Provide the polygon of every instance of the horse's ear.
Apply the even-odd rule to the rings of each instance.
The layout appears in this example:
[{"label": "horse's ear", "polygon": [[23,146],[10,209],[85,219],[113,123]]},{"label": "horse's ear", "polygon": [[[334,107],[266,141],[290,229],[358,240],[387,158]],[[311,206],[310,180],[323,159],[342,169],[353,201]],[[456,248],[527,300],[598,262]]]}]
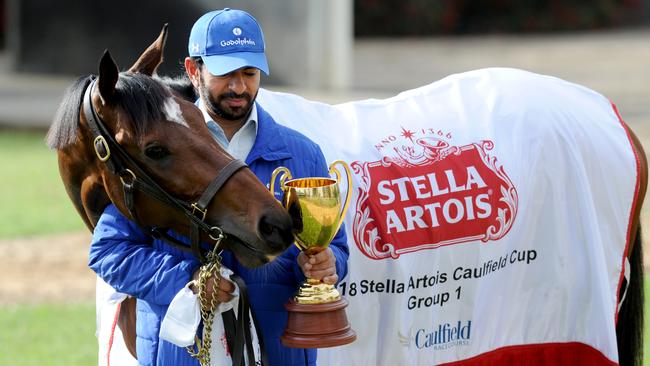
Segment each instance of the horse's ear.
[{"label": "horse's ear", "polygon": [[119,75],[119,70],[117,65],[111,56],[108,50],[106,50],[101,59],[99,67],[99,76],[97,81],[101,99],[103,104],[107,104],[113,99],[115,92],[115,88]]},{"label": "horse's ear", "polygon": [[151,76],[153,75],[157,68],[163,62],[163,50],[166,42],[168,30],[168,24],[164,24],[160,34],[156,40],[147,48],[135,63],[128,71],[132,73],[140,73]]}]

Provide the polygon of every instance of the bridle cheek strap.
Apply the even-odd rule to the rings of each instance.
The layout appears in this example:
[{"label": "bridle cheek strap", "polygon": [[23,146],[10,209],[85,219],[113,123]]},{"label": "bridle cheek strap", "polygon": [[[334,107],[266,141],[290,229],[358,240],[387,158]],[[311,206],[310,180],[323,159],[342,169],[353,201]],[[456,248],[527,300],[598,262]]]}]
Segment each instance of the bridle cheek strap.
[{"label": "bridle cheek strap", "polygon": [[[219,173],[208,186],[199,199],[191,205],[193,214],[204,222],[207,212],[207,207],[215,195],[232,175],[241,169],[247,167],[245,163],[239,159],[235,159],[228,163],[225,167],[221,169]],[[190,239],[192,250],[200,261],[204,264],[206,259],[201,250],[200,245],[200,227],[193,221],[191,221],[192,224],[190,228]],[[214,227],[207,233],[212,239],[217,240],[218,236],[222,234],[221,229],[218,229],[218,233],[211,232],[218,228]],[[201,214],[200,218],[197,214]]]},{"label": "bridle cheek strap", "polygon": [[[191,205],[194,215],[201,218],[202,222],[207,214],[207,207],[212,200],[214,196],[231,176],[240,169],[248,166],[245,163],[239,159],[235,159],[227,164],[224,168],[222,168],[216,178],[211,182],[197,201]],[[201,213],[201,217],[197,215]]]}]

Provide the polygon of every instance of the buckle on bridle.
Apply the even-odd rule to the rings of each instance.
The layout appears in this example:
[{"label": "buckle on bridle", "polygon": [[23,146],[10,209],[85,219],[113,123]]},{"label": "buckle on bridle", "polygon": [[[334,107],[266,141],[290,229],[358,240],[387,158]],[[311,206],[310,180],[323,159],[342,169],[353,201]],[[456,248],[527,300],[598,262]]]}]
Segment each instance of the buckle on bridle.
[{"label": "buckle on bridle", "polygon": [[204,221],[207,214],[207,207],[206,209],[202,209],[196,204],[198,203],[192,203],[191,205],[192,209],[192,213],[193,215],[198,217],[198,216],[195,211],[199,211],[201,214],[201,221]]},{"label": "buckle on bridle", "polygon": [[[105,162],[109,159],[111,154],[109,146],[107,142],[103,136],[99,135],[94,139],[93,144],[95,152],[97,156],[101,162]],[[102,156],[101,153],[98,148],[100,145],[105,151],[105,156]]]}]

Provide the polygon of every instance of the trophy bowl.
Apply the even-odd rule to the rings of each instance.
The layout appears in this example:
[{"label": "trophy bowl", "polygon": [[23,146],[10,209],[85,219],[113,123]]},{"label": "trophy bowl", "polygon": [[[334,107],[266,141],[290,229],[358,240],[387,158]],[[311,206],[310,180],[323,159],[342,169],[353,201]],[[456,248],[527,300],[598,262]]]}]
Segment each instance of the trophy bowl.
[{"label": "trophy bowl", "polygon": [[[292,179],[290,171],[284,167],[276,168],[272,174],[270,188],[275,193],[274,186],[275,180],[279,175],[281,188],[284,194],[282,202],[296,222],[294,235],[295,245],[307,254],[312,255],[326,249],[337,233],[342,223],[349,204],[352,185],[350,170],[345,162],[338,160],[329,165],[330,175],[334,174],[337,178],[315,177]],[[348,303],[333,285],[326,284],[319,280],[308,278],[300,287],[296,296],[289,301],[285,306],[289,313],[287,326],[281,340],[286,347],[317,348],[338,346],[353,342],[356,338],[356,333],[351,329],[344,309]],[[341,174],[334,166],[341,165],[346,173],[348,186],[345,199],[342,199],[339,187],[341,180]]]}]

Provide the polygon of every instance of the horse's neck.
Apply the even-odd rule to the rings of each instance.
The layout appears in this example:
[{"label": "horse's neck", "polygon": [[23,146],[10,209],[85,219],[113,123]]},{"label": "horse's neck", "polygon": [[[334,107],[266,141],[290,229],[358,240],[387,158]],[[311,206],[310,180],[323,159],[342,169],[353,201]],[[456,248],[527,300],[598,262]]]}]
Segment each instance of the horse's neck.
[{"label": "horse's neck", "polygon": [[90,155],[85,151],[84,147],[79,144],[74,144],[58,151],[60,174],[69,195],[77,211],[88,228],[91,232],[96,225],[98,220],[106,206],[111,202],[103,184],[102,173],[97,169],[94,161],[87,160]]}]

